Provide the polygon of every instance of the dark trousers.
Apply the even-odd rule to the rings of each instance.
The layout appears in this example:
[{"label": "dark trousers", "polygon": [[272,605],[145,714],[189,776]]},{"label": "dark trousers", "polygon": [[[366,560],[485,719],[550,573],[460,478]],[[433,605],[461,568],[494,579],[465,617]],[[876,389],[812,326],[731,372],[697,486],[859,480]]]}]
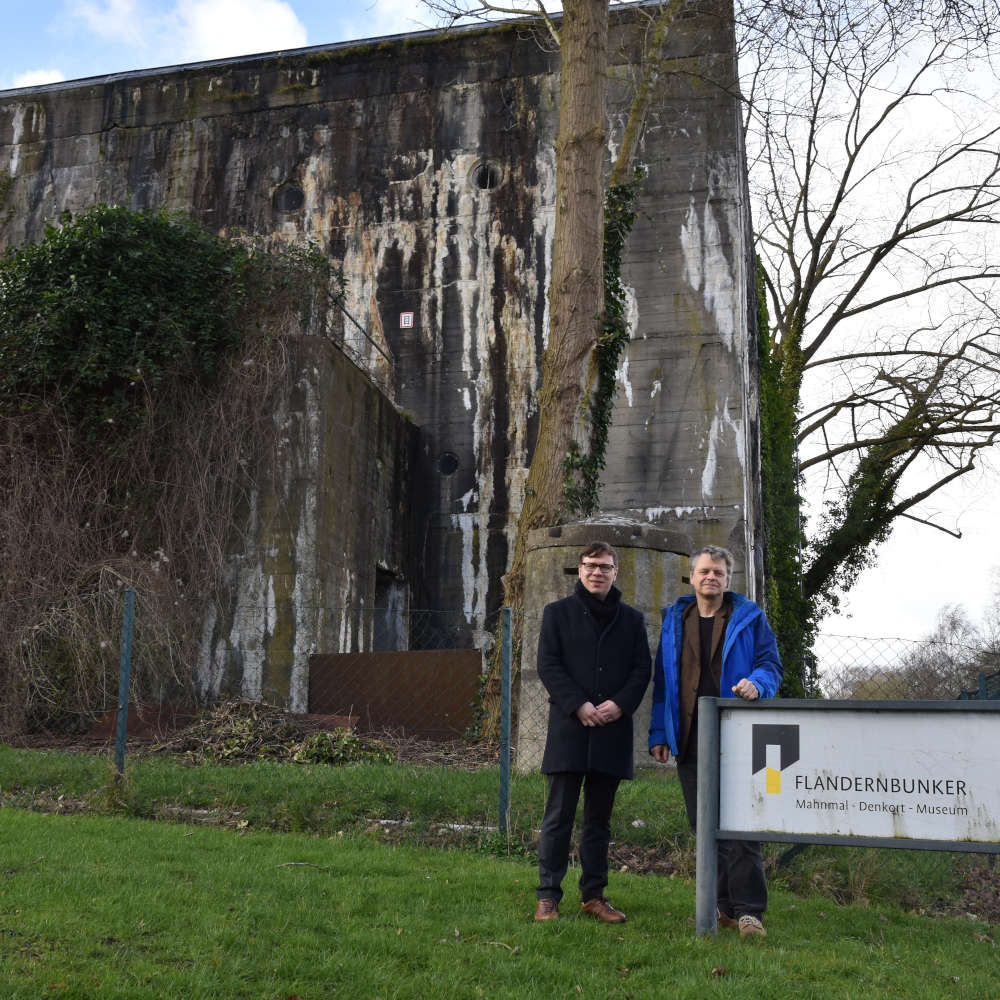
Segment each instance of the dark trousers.
[{"label": "dark trousers", "polygon": [[[727,916],[738,918],[748,914],[760,918],[767,906],[767,890],[763,859],[760,843],[755,841],[717,840],[717,900],[719,910]],[[692,734],[685,760],[677,764],[678,776],[682,790],[687,814],[692,830],[696,829],[697,771],[696,732]]]},{"label": "dark trousers", "polygon": [[583,787],[583,819],[579,847],[581,870],[579,885],[583,902],[601,897],[608,882],[608,850],[610,839],[610,819],[620,777],[590,771],[586,772],[560,772],[547,775],[549,788],[538,846],[539,872],[538,898],[562,899],[561,884],[567,870],[572,829],[581,789]]}]

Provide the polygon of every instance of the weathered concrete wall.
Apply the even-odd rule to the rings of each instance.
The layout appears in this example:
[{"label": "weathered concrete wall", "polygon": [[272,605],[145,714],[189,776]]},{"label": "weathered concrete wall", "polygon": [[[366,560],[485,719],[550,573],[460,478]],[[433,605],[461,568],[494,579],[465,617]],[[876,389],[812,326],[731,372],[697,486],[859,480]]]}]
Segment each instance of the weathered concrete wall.
[{"label": "weathered concrete wall", "polygon": [[[633,296],[633,340],[619,370],[619,392],[602,481],[601,512],[685,531],[696,544],[724,544],[736,550],[739,562],[759,544],[755,529],[758,478],[756,345],[751,232],[741,118],[737,92],[730,4],[721,1],[682,21],[672,35],[639,157],[648,171],[638,219],[627,247],[624,278]],[[753,594],[757,580],[739,568],[735,583]]]},{"label": "weathered concrete wall", "polygon": [[[316,239],[345,267],[349,312],[368,333],[353,345],[391,380],[393,400],[420,430],[419,448],[407,474],[419,571],[408,577],[413,607],[462,608],[471,626],[497,607],[537,421],[536,385],[547,325],[546,287],[552,231],[558,59],[514,28],[306,50],[0,93],[0,168],[11,176],[0,211],[0,242],[38,238],[46,222],[101,201],[182,209],[222,232],[240,229],[278,240]],[[755,394],[747,202],[729,1],[698,4],[676,23],[639,154],[648,177],[625,263],[635,336],[623,362],[602,490],[603,513],[684,531],[696,542],[730,543],[740,552],[755,543]],[[608,135],[609,159],[621,132],[643,31],[621,24],[612,31],[613,66]],[[285,560],[302,578],[287,586],[305,592],[328,553],[299,555],[300,537],[289,532]],[[321,537],[343,526],[318,520],[311,530]],[[351,553],[370,567],[378,561],[377,552]],[[320,468],[302,474],[323,492]]]},{"label": "weathered concrete wall", "polygon": [[[393,358],[394,399],[422,430],[421,451],[413,474],[424,573],[413,583],[415,607],[463,608],[474,621],[499,601],[498,581],[506,562],[507,534],[530,450],[537,362],[544,331],[545,289],[554,186],[553,155],[558,79],[552,72],[553,56],[504,29],[482,34],[334,48],[45,87],[0,98],[0,163],[12,176],[2,237],[6,243],[39,237],[46,222],[101,201],[180,209],[222,231],[242,230],[283,240],[318,239],[345,268],[350,313]],[[400,327],[404,312],[415,314],[412,327]],[[357,349],[380,360],[361,337]]]},{"label": "weathered concrete wall", "polygon": [[379,573],[406,579],[414,576],[414,533],[409,471],[419,441],[416,430],[341,352],[320,337],[301,337],[292,345],[290,390],[273,414],[273,450],[256,474],[258,488],[245,524],[235,535],[243,540],[229,563],[230,604],[209,609],[198,668],[199,684],[204,695],[237,694],[255,700],[262,697],[300,712],[308,711],[308,660],[311,654],[332,650],[355,651],[372,648],[373,607]]}]

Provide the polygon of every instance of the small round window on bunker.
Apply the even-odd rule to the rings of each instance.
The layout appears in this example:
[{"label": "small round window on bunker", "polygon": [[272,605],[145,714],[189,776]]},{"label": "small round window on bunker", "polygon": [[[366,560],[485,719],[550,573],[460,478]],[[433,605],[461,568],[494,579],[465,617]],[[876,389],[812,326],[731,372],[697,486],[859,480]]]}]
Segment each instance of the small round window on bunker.
[{"label": "small round window on bunker", "polygon": [[292,184],[286,184],[277,189],[273,197],[273,204],[276,211],[282,213],[290,213],[298,210],[304,205],[305,195],[301,188]]},{"label": "small round window on bunker", "polygon": [[439,470],[443,476],[451,476],[456,472],[459,466],[459,459],[454,453],[446,452],[439,457]]},{"label": "small round window on bunker", "polygon": [[503,171],[500,165],[493,161],[483,160],[474,167],[471,173],[471,178],[474,186],[481,190],[489,191],[498,188],[503,180]]}]

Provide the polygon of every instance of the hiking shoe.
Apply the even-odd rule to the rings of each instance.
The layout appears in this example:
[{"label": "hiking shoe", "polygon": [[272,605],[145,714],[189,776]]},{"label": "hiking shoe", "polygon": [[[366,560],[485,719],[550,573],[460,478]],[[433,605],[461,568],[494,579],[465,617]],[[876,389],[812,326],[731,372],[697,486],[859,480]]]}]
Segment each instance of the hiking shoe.
[{"label": "hiking shoe", "polygon": [[724,912],[718,909],[717,916],[717,922],[720,927],[730,929],[738,930],[740,925],[737,919],[724,913]]},{"label": "hiking shoe", "polygon": [[755,936],[760,937],[766,936],[766,931],[761,921],[758,917],[748,914],[740,917],[738,921],[738,927],[741,939],[744,939]]},{"label": "hiking shoe", "polygon": [[534,916],[534,921],[538,922],[558,919],[559,915],[558,908],[558,901],[552,898],[540,898]]},{"label": "hiking shoe", "polygon": [[602,897],[598,897],[589,900],[581,904],[584,911],[602,921],[608,923],[622,923],[626,921],[626,917],[624,913],[614,908],[607,900]]}]

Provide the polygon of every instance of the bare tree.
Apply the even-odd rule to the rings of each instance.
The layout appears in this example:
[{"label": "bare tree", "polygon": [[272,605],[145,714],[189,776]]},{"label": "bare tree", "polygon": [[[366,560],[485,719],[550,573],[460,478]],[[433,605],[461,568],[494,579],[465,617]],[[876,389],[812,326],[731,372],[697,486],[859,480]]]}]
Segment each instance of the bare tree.
[{"label": "bare tree", "polygon": [[779,4],[747,1],[737,6],[752,196],[770,327],[767,358],[784,405],[794,414],[794,445],[806,489],[822,496],[823,514],[812,523],[802,573],[804,595],[819,611],[835,603],[901,516],[959,534],[929,510],[927,500],[980,465],[1000,432],[1000,327],[996,304],[1000,267],[995,227],[1000,218],[1000,122],[993,69],[995,3],[922,0],[807,0]]},{"label": "bare tree", "polygon": [[556,197],[549,306],[550,321],[539,392],[539,428],[526,486],[512,563],[503,583],[506,603],[521,607],[527,533],[531,529],[558,522],[563,492],[563,459],[579,431],[582,400],[585,392],[590,354],[597,342],[598,318],[604,305],[602,273],[605,109],[608,20],[606,0],[571,0],[566,4],[559,32],[561,61],[559,130],[556,145]]}]

